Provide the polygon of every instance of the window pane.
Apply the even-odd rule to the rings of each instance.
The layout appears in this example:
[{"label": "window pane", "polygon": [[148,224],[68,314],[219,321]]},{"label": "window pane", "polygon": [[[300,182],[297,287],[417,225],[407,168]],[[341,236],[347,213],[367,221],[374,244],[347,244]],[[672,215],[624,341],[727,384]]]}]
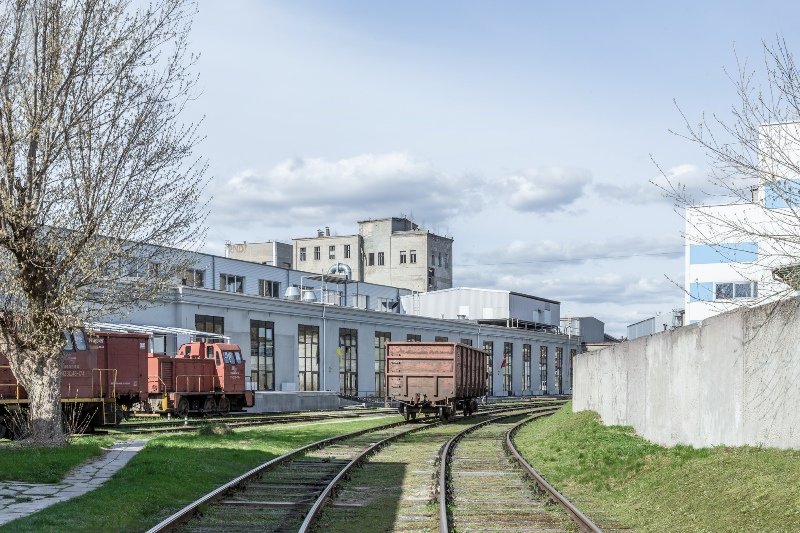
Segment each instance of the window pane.
[{"label": "window pane", "polygon": [[716,293],[715,295],[716,299],[731,299],[733,296],[733,283],[717,283],[715,289]]},{"label": "window pane", "polygon": [[735,298],[747,298],[751,297],[751,285],[748,281],[748,283],[735,283]]}]

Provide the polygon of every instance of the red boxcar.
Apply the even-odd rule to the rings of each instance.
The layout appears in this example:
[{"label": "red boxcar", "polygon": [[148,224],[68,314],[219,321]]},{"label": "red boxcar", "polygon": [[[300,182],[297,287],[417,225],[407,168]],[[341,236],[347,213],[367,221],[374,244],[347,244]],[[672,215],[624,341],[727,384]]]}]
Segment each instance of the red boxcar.
[{"label": "red boxcar", "polygon": [[[62,404],[73,406],[86,416],[92,416],[91,426],[118,422],[122,416],[123,408],[130,409],[145,398],[147,377],[146,364],[149,336],[145,334],[109,332],[98,332],[87,336],[82,329],[64,333],[63,366],[61,388]],[[5,356],[0,355],[0,436],[6,433],[6,428],[12,425],[9,420],[13,411],[23,408],[28,404],[27,391],[17,383]]]},{"label": "red boxcar", "polygon": [[398,400],[400,412],[404,414],[407,420],[416,418],[417,413],[435,413],[444,419],[451,417],[460,408],[466,417],[477,409],[477,398],[486,394],[486,352],[472,347],[456,343],[430,342],[391,342],[387,344],[386,367],[386,383],[387,399]]}]

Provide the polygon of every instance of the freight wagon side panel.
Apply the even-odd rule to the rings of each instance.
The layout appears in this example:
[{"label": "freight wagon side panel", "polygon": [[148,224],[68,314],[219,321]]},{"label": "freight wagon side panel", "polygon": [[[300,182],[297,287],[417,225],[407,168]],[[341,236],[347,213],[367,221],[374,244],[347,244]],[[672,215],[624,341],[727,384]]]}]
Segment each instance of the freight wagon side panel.
[{"label": "freight wagon side panel", "polygon": [[[107,361],[105,368],[116,369],[115,391],[118,396],[127,396],[138,397],[146,379],[147,363],[148,337],[144,336],[123,335],[112,335],[107,337],[106,344]],[[109,378],[114,379],[114,373],[110,372]]]},{"label": "freight wagon side panel", "polygon": [[387,343],[387,392],[391,398],[407,402],[425,401],[438,402],[455,397],[457,376],[455,372],[454,343]]}]

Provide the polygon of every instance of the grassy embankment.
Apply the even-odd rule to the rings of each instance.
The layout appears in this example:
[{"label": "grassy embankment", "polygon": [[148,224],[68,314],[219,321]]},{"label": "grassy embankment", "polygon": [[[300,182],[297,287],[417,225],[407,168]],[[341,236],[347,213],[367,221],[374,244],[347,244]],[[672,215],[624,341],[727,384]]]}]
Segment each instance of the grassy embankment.
[{"label": "grassy embankment", "polygon": [[[396,416],[364,420],[336,422],[331,421],[240,429],[228,435],[204,435],[190,434],[156,437],[104,486],[83,496],[50,507],[29,517],[17,520],[0,527],[0,531],[29,532],[54,531],[98,532],[103,531],[143,531],[199,497],[236,476],[272,458],[290,450],[321,439],[398,420]],[[60,479],[70,468],[99,451],[99,446],[109,443],[104,439],[88,438],[63,449],[49,450],[31,450],[0,447],[0,478],[27,481]],[[42,476],[35,467],[17,465],[46,456],[50,458],[47,476]]]},{"label": "grassy embankment", "polygon": [[630,427],[602,427],[596,414],[590,412],[572,413],[570,403],[553,416],[528,425],[517,434],[516,443],[527,460],[564,494],[602,527],[621,526],[644,532],[683,531],[765,531],[776,532],[800,530],[800,452],[748,447],[719,447],[700,449],[683,446],[664,448],[635,436]]}]

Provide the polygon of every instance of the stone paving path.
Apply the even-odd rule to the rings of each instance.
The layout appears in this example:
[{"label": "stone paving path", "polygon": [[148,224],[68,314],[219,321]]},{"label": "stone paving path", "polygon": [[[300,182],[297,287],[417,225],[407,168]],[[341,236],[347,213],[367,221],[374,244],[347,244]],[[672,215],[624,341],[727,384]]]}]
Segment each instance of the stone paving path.
[{"label": "stone paving path", "polygon": [[69,473],[59,484],[39,484],[15,482],[0,482],[0,525],[34,513],[55,504],[87,493],[101,486],[119,470],[126,465],[129,460],[144,447],[146,441],[129,441],[113,445],[105,454],[78,467]]}]

